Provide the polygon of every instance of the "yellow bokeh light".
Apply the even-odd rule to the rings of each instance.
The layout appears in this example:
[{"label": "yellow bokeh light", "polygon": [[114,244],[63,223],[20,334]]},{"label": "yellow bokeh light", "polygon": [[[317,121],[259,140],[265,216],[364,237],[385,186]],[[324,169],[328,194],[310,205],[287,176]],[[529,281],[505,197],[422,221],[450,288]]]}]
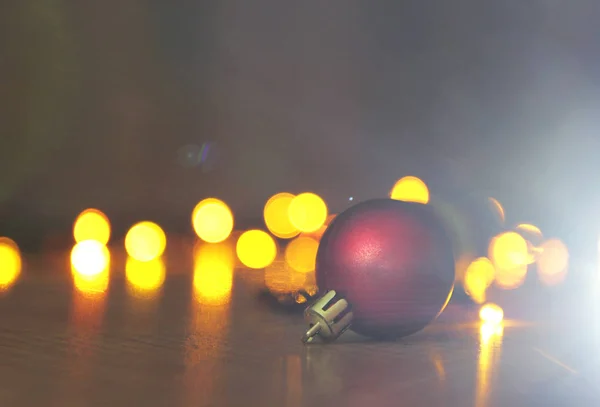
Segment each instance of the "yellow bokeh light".
[{"label": "yellow bokeh light", "polygon": [[133,226],[127,233],[125,240],[125,247],[129,256],[139,261],[149,261],[159,257],[163,254],[166,247],[166,235],[159,225],[148,221],[143,221]]},{"label": "yellow bokeh light", "polygon": [[529,253],[527,242],[521,235],[515,232],[505,232],[492,239],[489,249],[489,255],[494,264],[497,269],[505,270],[509,270],[517,267],[526,266],[532,262]]},{"label": "yellow bokeh light", "polygon": [[264,276],[265,281],[265,285],[269,291],[275,295],[281,295],[295,292],[303,288],[307,280],[308,274],[295,271],[284,261],[276,261],[266,268]]},{"label": "yellow bokeh light", "polygon": [[485,303],[487,290],[494,280],[496,276],[496,272],[493,264],[488,258],[482,257],[471,262],[465,271],[464,282],[465,292],[477,303]]},{"label": "yellow bokeh light", "polygon": [[504,316],[504,312],[502,308],[497,305],[492,303],[489,303],[482,306],[480,310],[479,315],[481,321],[487,324],[498,325],[503,321]]},{"label": "yellow bokeh light", "polygon": [[87,240],[94,240],[106,245],[110,239],[111,229],[110,223],[106,215],[102,212],[96,209],[87,209],[79,214],[73,226],[73,235],[76,242],[81,242]]},{"label": "yellow bokeh light", "polygon": [[91,240],[78,242],[72,249],[70,258],[74,285],[82,294],[102,294],[108,289],[109,279],[110,257],[110,253],[107,247],[97,241]]},{"label": "yellow bokeh light", "polygon": [[327,218],[328,214],[327,206],[323,199],[314,193],[302,193],[293,198],[293,199],[289,205],[288,214],[290,221],[299,231],[308,233],[316,231],[324,224]]},{"label": "yellow bokeh light", "polygon": [[496,269],[496,277],[495,282],[497,286],[506,289],[514,289],[520,286],[525,280],[527,272],[527,268],[533,261],[527,242],[519,233],[512,232],[505,232],[492,239],[489,248],[489,255]]},{"label": "yellow bokeh light", "polygon": [[215,306],[228,303],[230,299],[233,284],[234,256],[232,247],[228,243],[224,242],[223,243],[211,244],[204,243],[197,245],[194,251],[194,269],[193,286],[196,299],[202,304]]},{"label": "yellow bokeh light", "polygon": [[301,236],[291,241],[287,246],[285,250],[285,259],[288,265],[295,271],[305,273],[315,271],[316,257],[319,245],[319,242],[311,237]]},{"label": "yellow bokeh light", "polygon": [[110,253],[107,247],[95,240],[88,240],[77,243],[72,249],[70,258],[72,266],[76,270],[78,274],[86,276],[93,276],[99,274],[109,266],[110,260]]},{"label": "yellow bokeh light", "polygon": [[243,233],[239,238],[236,245],[236,252],[239,259],[246,267],[257,269],[265,268],[273,262],[277,254],[277,246],[273,238],[268,234],[261,230],[250,230]]},{"label": "yellow bokeh light", "polygon": [[22,267],[22,261],[20,252],[18,246],[13,240],[6,237],[0,237],[0,290],[5,290],[11,287],[19,277]]},{"label": "yellow bokeh light", "polygon": [[213,198],[208,198],[197,204],[192,213],[192,225],[198,237],[205,242],[214,243],[218,243],[227,239],[233,230],[234,222],[233,214],[227,204],[220,200]]},{"label": "yellow bokeh light", "polygon": [[539,254],[536,260],[538,275],[542,283],[549,285],[555,285],[564,281],[568,270],[569,260],[569,253],[565,244],[557,239],[551,239],[542,243],[539,249]]},{"label": "yellow bokeh light", "polygon": [[294,198],[294,195],[289,193],[278,193],[269,199],[265,205],[264,210],[264,219],[266,226],[271,233],[279,238],[288,239],[292,238],[298,235],[299,231],[292,223],[289,216],[289,208],[291,203]]},{"label": "yellow bokeh light", "polygon": [[430,195],[427,185],[420,178],[413,176],[406,176],[396,182],[390,193],[390,198],[396,200],[426,204],[429,202]]},{"label": "yellow bokeh light", "polygon": [[164,261],[161,257],[145,262],[140,261],[128,256],[126,263],[126,277],[129,289],[132,294],[139,294],[144,295],[153,293],[161,288],[165,280],[166,273]]}]

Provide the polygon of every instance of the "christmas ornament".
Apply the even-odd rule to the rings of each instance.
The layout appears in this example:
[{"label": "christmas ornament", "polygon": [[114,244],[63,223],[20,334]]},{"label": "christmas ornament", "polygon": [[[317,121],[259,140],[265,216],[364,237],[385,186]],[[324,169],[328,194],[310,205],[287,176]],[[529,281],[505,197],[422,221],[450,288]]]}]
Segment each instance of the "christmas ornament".
[{"label": "christmas ornament", "polygon": [[455,277],[452,244],[431,206],[388,199],[377,199],[364,202],[350,208],[335,218],[322,237],[317,254],[316,269],[317,286],[323,295],[305,310],[305,317],[310,327],[301,340],[306,343],[318,336],[325,340],[336,340],[348,327],[360,334],[380,339],[397,338],[412,334],[424,328],[442,312],[451,296]]}]

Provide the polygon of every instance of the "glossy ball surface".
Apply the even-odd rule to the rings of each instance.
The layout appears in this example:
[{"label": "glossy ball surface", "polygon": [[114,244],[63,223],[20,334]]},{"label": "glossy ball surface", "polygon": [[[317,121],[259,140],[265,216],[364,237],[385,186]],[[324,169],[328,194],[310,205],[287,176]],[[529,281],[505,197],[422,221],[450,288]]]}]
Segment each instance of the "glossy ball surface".
[{"label": "glossy ball surface", "polygon": [[424,328],[442,312],[450,298],[453,290],[455,274],[455,265],[451,242],[431,206],[388,199],[377,199],[364,202],[350,208],[336,217],[323,235],[317,254],[316,269],[317,283],[321,292],[335,290],[352,305],[354,317],[351,329],[360,334],[376,338],[397,338],[412,334]]}]

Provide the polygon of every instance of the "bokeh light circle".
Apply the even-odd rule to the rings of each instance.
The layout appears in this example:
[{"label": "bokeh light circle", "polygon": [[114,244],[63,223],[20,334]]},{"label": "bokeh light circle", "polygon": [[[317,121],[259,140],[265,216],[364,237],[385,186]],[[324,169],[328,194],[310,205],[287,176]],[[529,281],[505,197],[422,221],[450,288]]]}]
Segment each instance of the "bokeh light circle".
[{"label": "bokeh light circle", "polygon": [[328,212],[327,206],[323,199],[314,193],[302,193],[293,198],[293,199],[289,205],[288,213],[290,221],[298,231],[309,233],[316,231],[324,224],[327,218]]},{"label": "bokeh light circle", "polygon": [[226,203],[220,200],[213,198],[208,198],[198,203],[192,213],[192,225],[197,236],[202,240],[209,243],[218,243],[227,239],[230,235],[233,229],[234,223],[233,215],[230,209]]},{"label": "bokeh light circle", "polygon": [[22,269],[22,261],[20,252],[18,246],[12,239],[5,237],[0,237],[0,289],[4,289],[9,287],[16,281],[20,274]]},{"label": "bokeh light circle", "polygon": [[280,238],[289,239],[294,237],[299,234],[299,230],[294,226],[290,220],[289,213],[289,208],[291,203],[294,198],[294,195],[289,193],[278,193],[270,198],[265,205],[263,213],[265,224],[269,231],[274,235]]},{"label": "bokeh light circle", "polygon": [[503,309],[499,306],[495,304],[491,303],[487,303],[481,307],[479,314],[481,321],[487,324],[491,324],[495,325],[499,324],[503,321],[504,317],[504,313]]},{"label": "bokeh light circle", "polygon": [[430,196],[428,187],[420,178],[413,176],[406,176],[397,181],[390,192],[390,198],[392,199],[410,202],[414,202],[424,204],[428,204]]},{"label": "bokeh light circle", "polygon": [[317,250],[318,250],[319,242],[311,237],[305,236],[301,236],[289,242],[285,250],[285,260],[292,269],[298,272],[307,273],[315,270]]},{"label": "bokeh light circle", "polygon": [[159,225],[155,223],[147,221],[136,223],[127,233],[125,239],[125,247],[128,255],[139,261],[150,261],[161,256],[165,250],[166,246],[166,235]]},{"label": "bokeh light circle", "polygon": [[236,245],[236,252],[239,259],[246,267],[257,269],[265,268],[273,262],[277,254],[277,246],[273,238],[264,231],[255,229],[244,232],[239,238]]},{"label": "bokeh light circle", "polygon": [[110,223],[108,218],[102,211],[91,208],[85,210],[79,214],[73,226],[73,235],[76,242],[80,242],[86,240],[94,240],[106,245],[110,239],[111,229]]},{"label": "bokeh light circle", "polygon": [[76,244],[71,251],[70,259],[74,270],[79,274],[86,276],[94,276],[100,274],[108,268],[110,263],[110,253],[107,247],[98,241],[94,240],[86,240]]}]

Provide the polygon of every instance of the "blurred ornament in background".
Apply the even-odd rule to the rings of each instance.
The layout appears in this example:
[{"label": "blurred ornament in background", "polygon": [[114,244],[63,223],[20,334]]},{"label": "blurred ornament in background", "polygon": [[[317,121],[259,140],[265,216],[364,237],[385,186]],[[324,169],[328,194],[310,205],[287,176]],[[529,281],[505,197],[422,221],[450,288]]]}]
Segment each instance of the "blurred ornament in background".
[{"label": "blurred ornament in background", "polygon": [[[441,313],[450,299],[454,285],[455,275],[455,263],[451,242],[432,207],[416,203],[387,199],[376,199],[361,203],[343,212],[335,218],[323,236],[318,250],[316,266],[316,279],[323,300],[308,308],[305,314],[309,323],[314,324],[321,318],[325,339],[334,339],[345,330],[347,323],[357,333],[376,338],[397,338],[412,334],[424,328]],[[319,334],[319,329],[312,326],[302,340],[309,341]],[[352,314],[351,318],[345,317],[348,313]]]},{"label": "blurred ornament in background", "polygon": [[485,302],[487,289],[491,286],[495,279],[496,273],[493,263],[487,258],[483,257],[474,260],[467,268],[464,278],[464,285],[465,291],[476,303],[480,304]]}]

